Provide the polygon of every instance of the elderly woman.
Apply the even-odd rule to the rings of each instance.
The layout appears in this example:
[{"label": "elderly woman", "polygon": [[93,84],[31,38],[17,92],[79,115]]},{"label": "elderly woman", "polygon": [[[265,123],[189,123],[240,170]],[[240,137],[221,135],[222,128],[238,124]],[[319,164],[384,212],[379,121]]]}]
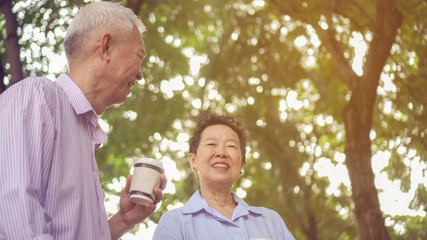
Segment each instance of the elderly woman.
[{"label": "elderly woman", "polygon": [[200,191],[196,191],[185,206],[169,211],[162,216],[155,232],[153,239],[186,239],[190,240],[199,239],[222,239],[245,239],[261,239],[290,240],[294,238],[277,212],[263,207],[256,207],[250,206],[231,191],[233,184],[242,173],[245,162],[246,135],[240,123],[230,117],[210,115],[201,120],[196,127],[190,142],[190,153],[188,159],[193,171],[197,173],[200,185]]}]

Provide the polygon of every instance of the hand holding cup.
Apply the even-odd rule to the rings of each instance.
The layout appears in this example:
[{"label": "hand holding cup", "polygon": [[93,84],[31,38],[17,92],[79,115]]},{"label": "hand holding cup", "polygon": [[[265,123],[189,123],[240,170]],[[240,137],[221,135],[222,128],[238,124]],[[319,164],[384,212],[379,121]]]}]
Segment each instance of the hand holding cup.
[{"label": "hand holding cup", "polygon": [[130,188],[129,194],[132,201],[138,204],[143,205],[147,203],[155,203],[156,197],[153,191],[154,187],[161,188],[161,182],[160,177],[164,172],[162,164],[158,161],[154,159],[148,158],[139,158],[134,164],[134,171]]}]

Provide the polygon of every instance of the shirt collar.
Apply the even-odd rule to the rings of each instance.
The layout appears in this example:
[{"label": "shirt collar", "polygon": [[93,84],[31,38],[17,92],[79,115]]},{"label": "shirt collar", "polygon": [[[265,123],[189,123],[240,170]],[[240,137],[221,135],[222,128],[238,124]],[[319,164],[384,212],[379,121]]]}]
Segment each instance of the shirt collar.
[{"label": "shirt collar", "polygon": [[69,100],[73,108],[77,115],[84,115],[87,120],[89,127],[90,134],[92,139],[95,143],[95,148],[98,148],[101,144],[107,140],[107,136],[100,127],[98,123],[98,117],[95,111],[89,102],[84,94],[74,81],[66,74],[62,74],[56,79],[56,83],[63,89]]},{"label": "shirt collar", "polygon": [[65,74],[62,74],[56,79],[56,83],[63,89],[65,93],[68,97],[71,104],[75,111],[78,115],[86,113],[92,111],[96,114],[93,108],[90,104],[86,97],[79,87],[77,85],[69,76]]},{"label": "shirt collar", "polygon": [[[201,198],[200,191],[196,191],[189,200],[183,208],[183,214],[191,214],[196,213],[203,210],[212,214],[215,215],[213,212],[214,209],[209,206],[205,199]],[[249,213],[258,214],[262,214],[262,212],[259,208],[250,206],[242,199],[237,196],[236,194],[232,193],[232,196],[237,205],[234,211],[232,220],[236,219],[242,216],[248,215]]]}]

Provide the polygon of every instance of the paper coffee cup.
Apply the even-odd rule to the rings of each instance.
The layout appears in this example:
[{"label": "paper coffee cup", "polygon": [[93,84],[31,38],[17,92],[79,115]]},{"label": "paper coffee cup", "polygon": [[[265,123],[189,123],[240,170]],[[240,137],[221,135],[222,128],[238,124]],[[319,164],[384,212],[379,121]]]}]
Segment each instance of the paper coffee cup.
[{"label": "paper coffee cup", "polygon": [[154,187],[160,187],[160,176],[164,171],[162,164],[158,161],[154,159],[148,158],[139,158],[134,164],[134,171],[130,188],[130,199],[134,202],[138,204],[145,205],[145,203],[153,203],[155,199],[155,196],[153,192]]}]

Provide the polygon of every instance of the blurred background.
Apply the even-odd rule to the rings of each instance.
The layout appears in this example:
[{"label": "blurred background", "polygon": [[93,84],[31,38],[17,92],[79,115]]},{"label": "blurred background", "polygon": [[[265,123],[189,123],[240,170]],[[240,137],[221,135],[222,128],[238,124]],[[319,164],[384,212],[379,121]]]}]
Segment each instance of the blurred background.
[{"label": "blurred background", "polygon": [[[251,205],[265,206],[279,212],[296,239],[370,239],[365,233],[375,231],[383,239],[427,239],[427,94],[427,2],[423,0],[326,0],[322,1],[304,0],[129,0],[120,2],[138,14],[148,29],[145,35],[147,56],[142,65],[144,77],[134,88],[125,104],[111,108],[101,115],[100,125],[108,133],[109,139],[96,153],[101,183],[107,193],[106,206],[109,214],[116,212],[120,192],[137,157],[152,157],[163,161],[169,182],[163,200],[156,213],[122,239],[149,239],[162,213],[183,205],[199,185],[187,162],[188,140],[199,117],[209,112],[234,116],[243,123],[248,133],[247,165],[233,190]],[[26,76],[43,74],[54,80],[60,73],[67,72],[62,44],[67,27],[80,6],[90,2],[81,0],[0,0],[0,92]]]}]

